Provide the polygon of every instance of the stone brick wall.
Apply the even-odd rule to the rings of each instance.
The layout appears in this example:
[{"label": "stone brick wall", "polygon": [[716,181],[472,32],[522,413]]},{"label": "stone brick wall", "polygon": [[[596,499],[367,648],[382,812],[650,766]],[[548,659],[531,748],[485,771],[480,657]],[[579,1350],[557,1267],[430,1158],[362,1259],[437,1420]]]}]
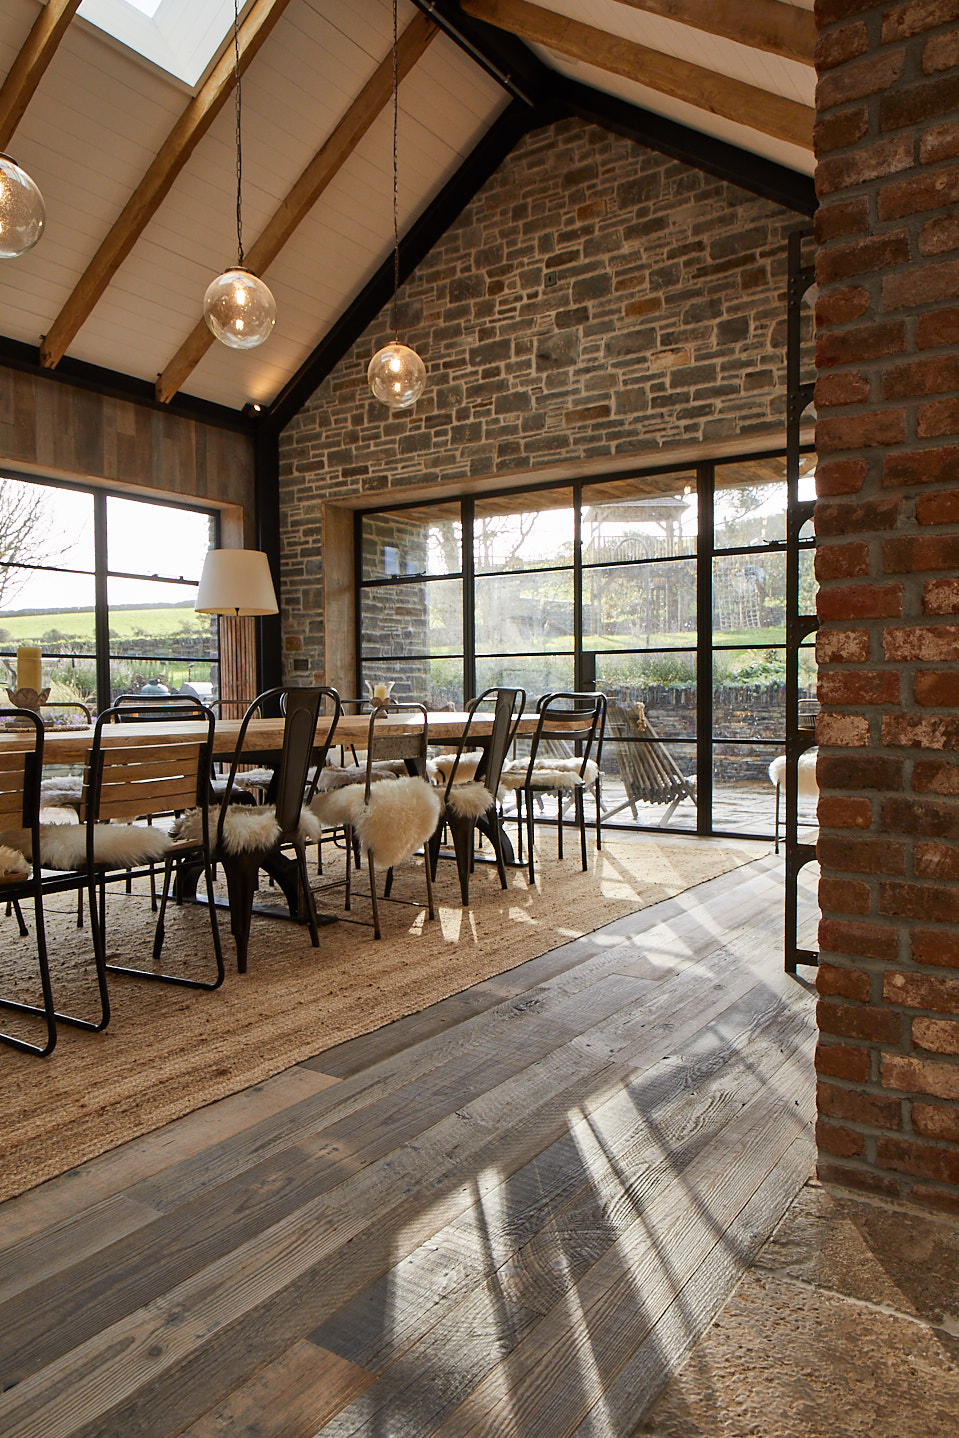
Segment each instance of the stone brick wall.
[{"label": "stone brick wall", "polygon": [[385,313],[374,323],[281,436],[284,635],[288,653],[323,669],[321,503],[387,489],[511,472],[563,461],[622,458],[662,443],[744,437],[784,423],[785,236],[801,222],[795,214],[595,127],[571,120],[537,131],[522,141],[400,292],[401,335],[426,359],[430,387],[412,412],[392,417],[370,396],[364,374],[371,354],[389,337]]},{"label": "stone brick wall", "polygon": [[817,0],[819,81],[817,139],[819,163],[817,350],[819,579],[821,899],[819,1098],[820,1173],[831,1181],[959,1213],[959,581],[959,226],[955,206],[959,193],[959,0],[917,0],[892,6],[853,0]]}]

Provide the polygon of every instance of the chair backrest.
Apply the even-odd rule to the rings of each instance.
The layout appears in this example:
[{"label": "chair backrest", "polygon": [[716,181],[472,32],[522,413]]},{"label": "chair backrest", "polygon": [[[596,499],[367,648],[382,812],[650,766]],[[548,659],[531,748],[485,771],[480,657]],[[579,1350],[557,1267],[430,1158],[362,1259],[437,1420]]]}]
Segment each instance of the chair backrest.
[{"label": "chair backrest", "polygon": [[446,786],[447,797],[456,781],[456,771],[462,755],[470,746],[470,735],[476,719],[485,713],[483,706],[494,704],[492,731],[488,739],[484,739],[484,757],[474,776],[495,796],[498,789],[503,767],[525,707],[526,690],[492,686],[468,703],[468,718]]},{"label": "chair backrest", "polygon": [[[428,712],[423,705],[415,702],[401,703],[391,701],[389,705],[379,705],[374,708],[369,722],[366,764],[365,799],[369,801],[373,778],[373,767],[376,761],[386,758],[411,761],[419,773],[425,776],[427,765],[428,737]],[[402,720],[403,728],[399,733],[387,734],[383,732],[385,722]]]},{"label": "chair backrest", "polygon": [[[245,738],[250,721],[271,708],[279,708],[284,717],[283,740],[273,788],[276,817],[283,838],[293,835],[297,830],[303,805],[311,797],[326,757],[341,710],[339,695],[335,689],[325,686],[310,687],[278,686],[259,695],[248,708],[241,723],[218,821],[217,844],[221,844],[223,827],[238,767],[241,763],[248,762],[244,757]],[[322,738],[317,743],[317,731],[321,711],[328,700],[333,709]],[[312,763],[317,767],[311,787],[307,788],[308,775]]]},{"label": "chair backrest", "polygon": [[31,831],[33,855],[39,854],[39,837],[40,785],[42,774],[44,735],[42,720],[33,711],[4,707],[0,712],[0,720],[16,720],[16,728],[0,726],[3,741],[0,745],[0,831],[25,828]]},{"label": "chair backrest", "polygon": [[75,711],[82,714],[87,724],[93,724],[93,714],[89,707],[81,701],[77,700],[70,701],[47,701],[42,706],[43,710]]},{"label": "chair backrest", "polygon": [[124,693],[116,698],[109,711],[112,715],[111,722],[135,722],[163,720],[169,719],[173,721],[183,717],[182,710],[184,706],[202,706],[200,701],[194,696],[173,694],[152,696],[133,693]]},{"label": "chair backrest", "polygon": [[591,756],[599,765],[605,728],[607,705],[606,695],[600,692],[584,692],[566,691],[543,694],[537,701],[539,717],[530,752],[529,763],[531,772],[540,744],[546,741],[565,740],[574,743],[580,751],[579,773],[584,775],[587,762]]},{"label": "chair backrest", "polygon": [[208,806],[215,717],[198,699],[181,698],[176,712],[165,707],[164,722],[184,721],[200,725],[198,731],[161,737],[146,733],[112,743],[103,737],[115,724],[139,724],[145,728],[157,716],[145,711],[133,715],[126,706],[112,706],[99,716],[85,773],[81,817],[92,823],[109,820],[124,821]]}]

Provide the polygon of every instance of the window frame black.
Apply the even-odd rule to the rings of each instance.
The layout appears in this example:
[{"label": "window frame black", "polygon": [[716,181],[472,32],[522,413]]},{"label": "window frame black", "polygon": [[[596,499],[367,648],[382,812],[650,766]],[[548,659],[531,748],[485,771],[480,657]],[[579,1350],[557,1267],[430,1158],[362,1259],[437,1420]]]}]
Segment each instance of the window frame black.
[{"label": "window frame black", "polygon": [[[20,471],[14,466],[0,467],[0,477],[39,486],[89,495],[93,500],[94,545],[93,570],[76,569],[71,566],[35,565],[0,562],[3,569],[23,569],[44,573],[80,575],[94,580],[94,630],[93,653],[59,653],[57,659],[94,661],[96,677],[96,702],[98,711],[107,708],[112,701],[111,662],[114,658],[150,662],[169,660],[191,662],[193,655],[112,655],[110,650],[108,584],[111,579],[125,579],[195,588],[196,581],[154,574],[141,574],[109,569],[107,549],[107,502],[111,498],[148,504],[167,509],[198,514],[212,522],[213,547],[219,547],[221,518],[219,509],[177,499],[157,496],[148,491],[132,491],[105,485],[87,484]],[[218,627],[212,634],[213,657],[202,661],[219,671],[221,661]],[[16,659],[16,646],[7,654],[7,645],[0,644],[0,657]]]},{"label": "window frame black", "polygon": [[[714,562],[717,557],[785,552],[785,539],[760,544],[715,547],[714,510],[717,470],[753,461],[773,459],[782,460],[784,494],[786,481],[786,444],[756,451],[664,465],[647,465],[600,476],[542,482],[525,488],[503,487],[477,494],[443,493],[442,504],[460,503],[462,569],[454,573],[389,576],[364,581],[359,560],[363,552],[363,522],[385,514],[435,507],[438,497],[391,503],[354,512],[356,635],[356,673],[362,689],[364,661],[382,664],[387,658],[398,664],[442,658],[454,659],[460,656],[363,654],[363,591],[410,583],[425,584],[458,580],[463,584],[463,694],[467,698],[475,693],[476,659],[572,657],[575,689],[595,688],[596,659],[601,655],[630,653],[634,650],[583,649],[583,572],[603,568],[683,561],[696,563],[697,628],[689,644],[636,649],[635,653],[694,653],[696,660],[696,731],[694,736],[661,734],[663,741],[696,747],[697,805],[696,828],[670,827],[669,834],[771,840],[773,833],[723,829],[714,825],[713,763],[716,750],[735,745],[769,749],[771,758],[783,751],[784,739],[745,739],[717,736],[714,731],[714,654],[752,648],[748,645],[716,643],[713,630]],[[573,582],[574,629],[573,648],[567,651],[499,651],[495,654],[476,654],[474,610],[476,572],[473,565],[475,502],[564,490],[572,495],[574,535],[572,563],[565,565],[535,566],[517,572],[571,573]],[[685,484],[695,474],[698,510],[695,552],[642,560],[583,562],[582,547],[583,488],[639,478],[682,476]],[[610,824],[611,828],[638,832],[663,833],[657,824]],[[799,542],[800,554],[815,547],[813,535]],[[786,651],[785,626],[783,643],[760,645],[765,650]],[[645,740],[616,737],[615,743],[641,743]],[[812,445],[804,444],[799,452],[804,455],[815,453]],[[481,578],[497,573],[484,570]]]}]

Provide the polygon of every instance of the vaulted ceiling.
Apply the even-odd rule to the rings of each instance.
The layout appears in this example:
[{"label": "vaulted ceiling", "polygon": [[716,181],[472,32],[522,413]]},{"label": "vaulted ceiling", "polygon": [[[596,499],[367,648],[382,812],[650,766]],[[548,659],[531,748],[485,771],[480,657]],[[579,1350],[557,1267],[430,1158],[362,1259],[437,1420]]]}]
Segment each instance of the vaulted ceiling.
[{"label": "vaulted ceiling", "polygon": [[[383,300],[392,240],[391,0],[251,0],[241,13],[244,239],[251,268],[264,275],[277,299],[277,329],[259,350],[235,352],[213,342],[202,323],[202,297],[211,277],[236,260],[233,47],[230,34],[193,90],[76,15],[77,0],[4,0],[0,20],[0,144],[37,180],[46,200],[48,225],[38,246],[0,269],[0,334],[48,368],[79,360],[151,382],[164,402],[184,393],[236,409],[287,394],[318,349],[329,351],[355,313],[360,329]],[[509,112],[541,120],[569,111],[604,121],[771,194],[811,196],[814,83],[812,0],[547,0],[400,0],[399,226],[424,246],[435,227],[450,221],[510,140]],[[406,248],[405,265],[416,259],[416,244]]]}]

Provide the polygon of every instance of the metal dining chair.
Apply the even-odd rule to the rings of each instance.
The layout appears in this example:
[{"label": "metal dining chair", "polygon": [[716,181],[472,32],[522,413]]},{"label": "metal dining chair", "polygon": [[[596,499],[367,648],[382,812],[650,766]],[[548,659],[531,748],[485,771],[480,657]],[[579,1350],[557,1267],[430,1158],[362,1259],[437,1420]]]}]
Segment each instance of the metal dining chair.
[{"label": "metal dining chair", "polygon": [[[557,800],[557,851],[559,859],[563,858],[564,814],[563,795],[573,797],[576,822],[579,828],[583,871],[588,868],[584,798],[584,791],[588,785],[594,789],[596,804],[596,850],[602,848],[600,789],[601,777],[600,766],[607,708],[607,697],[603,693],[564,691],[542,695],[537,702],[538,720],[528,757],[512,760],[504,768],[500,787],[516,793],[519,853],[522,859],[523,813],[525,809],[529,882],[535,883],[534,842],[534,795],[554,792]],[[546,745],[558,741],[571,742],[579,752],[568,759],[545,754]]]},{"label": "metal dining chair", "polygon": [[[322,827],[308,808],[341,711],[338,691],[329,687],[278,686],[256,697],[242,719],[217,821],[213,851],[226,876],[238,971],[246,973],[253,903],[261,867],[276,878],[284,890],[292,915],[307,922],[313,947],[319,944],[317,917],[306,861],[305,844],[318,842]],[[282,745],[266,805],[248,809],[230,804],[239,766],[247,761],[246,746],[250,722],[272,707],[279,711],[282,698],[284,708]],[[317,732],[323,707],[329,702],[333,714],[322,716],[326,731],[318,741]],[[280,850],[289,846],[295,855],[292,874]],[[315,765],[313,781],[307,777]]]},{"label": "metal dining chair", "polygon": [[[508,886],[499,817],[496,813],[496,802],[504,765],[525,707],[525,690],[493,686],[468,704],[468,720],[453,758],[432,761],[443,780],[443,814],[453,842],[463,905],[469,904],[469,881],[474,861],[475,828],[482,827],[492,846],[502,889]],[[488,739],[483,741],[478,765],[471,760],[464,766],[464,755],[472,753],[471,734],[475,720],[492,703],[494,707],[492,732]],[[430,846],[434,877],[440,849],[439,828]]]}]

